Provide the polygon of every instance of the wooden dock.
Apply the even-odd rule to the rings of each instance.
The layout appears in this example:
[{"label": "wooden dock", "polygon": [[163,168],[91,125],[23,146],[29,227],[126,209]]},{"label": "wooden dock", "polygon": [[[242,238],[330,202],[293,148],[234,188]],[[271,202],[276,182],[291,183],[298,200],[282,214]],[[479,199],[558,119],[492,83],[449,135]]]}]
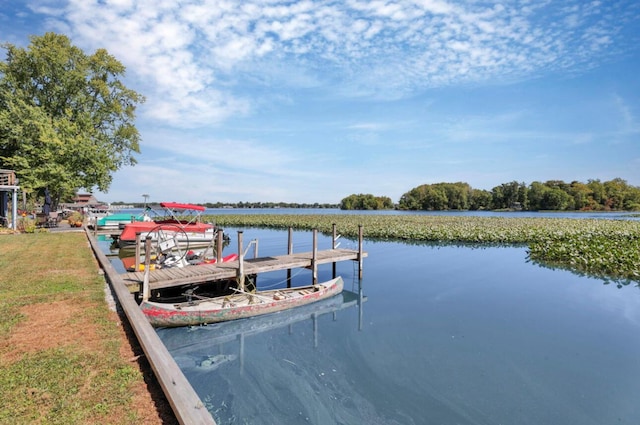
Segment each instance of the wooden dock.
[{"label": "wooden dock", "polygon": [[[131,293],[140,291],[144,277],[144,272],[117,273],[105,254],[101,252],[95,237],[87,230],[87,236],[97,259],[105,273],[106,278],[113,290],[163,390],[180,424],[208,424],[215,425],[215,421],[206,407],[184,375],[178,365],[147,320]],[[243,280],[246,275],[278,270],[287,270],[306,267],[312,270],[314,283],[317,279],[317,266],[321,264],[333,263],[335,272],[335,263],[343,261],[358,261],[359,277],[362,277],[362,261],[367,255],[363,250],[362,228],[360,225],[358,250],[337,249],[335,224],[333,234],[333,249],[317,251],[317,231],[313,230],[313,252],[293,253],[292,233],[290,228],[288,252],[286,255],[259,258],[255,250],[255,258],[246,259],[242,241],[242,231],[238,232],[239,259],[232,262],[208,265],[161,269],[147,272],[151,290],[178,285],[235,278]],[[150,247],[150,239],[145,246]]]},{"label": "wooden dock", "polygon": [[[221,280],[236,279],[242,274],[239,270],[243,269],[243,275],[257,275],[265,272],[303,268],[313,269],[314,265],[333,263],[345,261],[358,261],[367,256],[367,253],[355,250],[339,249],[330,249],[316,252],[314,261],[314,252],[308,252],[249,259],[243,260],[242,268],[239,260],[215,264],[207,264],[194,266],[167,268],[149,271],[149,286],[150,290],[166,288]],[[144,278],[144,272],[128,272],[121,275],[122,279],[132,292],[139,292]]]}]

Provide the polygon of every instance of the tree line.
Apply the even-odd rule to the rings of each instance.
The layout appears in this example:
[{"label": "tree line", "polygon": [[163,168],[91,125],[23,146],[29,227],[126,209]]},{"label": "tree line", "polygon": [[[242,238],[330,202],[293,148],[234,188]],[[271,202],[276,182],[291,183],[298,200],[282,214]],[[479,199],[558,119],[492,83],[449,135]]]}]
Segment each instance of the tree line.
[{"label": "tree line", "polygon": [[514,210],[537,211],[544,210],[567,211],[640,211],[640,187],[630,185],[620,178],[602,182],[598,179],[589,180],[585,183],[577,181],[567,183],[561,180],[535,181],[530,184],[514,181],[496,186],[490,190],[474,189],[466,182],[425,184],[416,187],[403,194],[396,206],[388,197],[378,197],[368,194],[349,195],[340,202],[340,209],[359,209],[364,210],[387,209],[436,211],[447,210]]},{"label": "tree line", "polygon": [[[221,202],[209,202],[196,204],[206,208],[219,209],[229,208],[230,209],[275,209],[279,208],[298,209],[308,209],[312,208],[319,209],[333,209],[338,208],[338,204],[318,203],[302,203],[280,202],[244,202],[240,201],[235,203]],[[134,208],[143,208],[146,206],[158,208],[160,204],[151,202],[147,204],[138,202],[132,203],[119,201],[111,203],[112,206],[126,205],[130,205]]]}]

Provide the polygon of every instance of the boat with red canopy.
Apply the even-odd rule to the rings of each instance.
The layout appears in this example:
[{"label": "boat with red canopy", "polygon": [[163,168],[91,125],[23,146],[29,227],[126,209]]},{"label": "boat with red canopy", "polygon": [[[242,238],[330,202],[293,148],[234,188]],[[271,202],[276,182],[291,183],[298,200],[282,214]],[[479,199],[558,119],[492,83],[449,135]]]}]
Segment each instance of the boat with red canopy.
[{"label": "boat with red canopy", "polygon": [[210,223],[203,223],[200,218],[206,207],[199,205],[186,203],[168,202],[159,203],[163,210],[158,216],[150,221],[135,222],[127,223],[118,237],[118,244],[120,248],[135,247],[136,236],[140,234],[140,242],[144,242],[147,236],[150,236],[153,243],[166,243],[168,249],[178,245],[185,249],[212,245],[215,240],[217,232],[217,227]]}]

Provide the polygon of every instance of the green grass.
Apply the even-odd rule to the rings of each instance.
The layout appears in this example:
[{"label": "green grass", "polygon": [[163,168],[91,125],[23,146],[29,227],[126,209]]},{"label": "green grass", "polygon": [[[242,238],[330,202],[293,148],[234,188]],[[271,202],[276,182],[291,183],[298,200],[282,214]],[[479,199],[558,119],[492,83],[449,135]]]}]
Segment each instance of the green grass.
[{"label": "green grass", "polygon": [[[0,424],[44,424],[137,423],[136,406],[133,406],[132,387],[134,383],[143,384],[144,379],[137,366],[121,358],[122,336],[104,300],[104,279],[98,272],[98,267],[84,233],[38,233],[15,235],[0,235],[0,399]],[[73,317],[67,319],[58,331],[64,335],[68,328],[67,342],[40,347],[37,342],[21,351],[9,342],[26,325],[27,311],[31,316],[42,312],[54,302],[60,302],[64,305],[81,306]],[[47,341],[47,330],[32,329],[43,334],[41,340]],[[83,334],[92,336],[91,342],[84,339]]]},{"label": "green grass", "polygon": [[488,244],[515,245],[528,244],[529,259],[544,266],[559,267],[590,276],[617,281],[622,284],[640,281],[640,222],[627,220],[509,217],[442,216],[428,215],[335,215],[238,214],[234,215],[218,215],[204,218],[221,226],[277,228],[315,229],[330,235],[334,222],[340,234],[347,237],[357,237],[359,224],[363,226],[365,240],[391,240],[481,245]]}]

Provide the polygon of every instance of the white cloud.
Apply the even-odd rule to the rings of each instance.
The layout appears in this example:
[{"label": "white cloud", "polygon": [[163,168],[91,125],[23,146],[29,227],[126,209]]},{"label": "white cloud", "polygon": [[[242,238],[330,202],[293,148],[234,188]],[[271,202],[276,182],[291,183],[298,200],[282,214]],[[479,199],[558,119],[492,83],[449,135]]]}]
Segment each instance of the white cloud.
[{"label": "white cloud", "polygon": [[240,94],[243,89],[238,82],[248,78],[255,83],[288,85],[288,73],[271,72],[267,81],[261,75],[263,69],[299,70],[306,80],[331,82],[335,92],[343,95],[396,99],[418,90],[464,82],[477,82],[528,77],[549,70],[580,68],[602,58],[620,30],[612,12],[616,6],[597,2],[586,3],[576,0],[559,3],[510,0],[499,2],[469,2],[434,0],[273,1],[189,0],[178,2],[167,0],[69,0],[33,6],[34,10],[58,20],[58,25],[67,25],[75,41],[88,48],[105,47],[127,66],[130,76],[139,80],[149,101],[145,109],[152,117],[177,125],[193,126],[219,122],[233,115],[250,113],[250,101]]}]

